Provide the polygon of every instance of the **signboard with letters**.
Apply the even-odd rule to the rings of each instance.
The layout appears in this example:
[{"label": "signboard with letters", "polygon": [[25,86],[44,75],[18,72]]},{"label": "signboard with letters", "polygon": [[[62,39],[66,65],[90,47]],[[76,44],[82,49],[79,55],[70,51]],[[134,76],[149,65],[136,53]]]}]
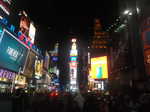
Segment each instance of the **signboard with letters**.
[{"label": "signboard with letters", "polygon": [[6,68],[12,71],[19,72],[20,67],[22,72],[24,69],[24,67],[26,59],[28,53],[28,49],[24,44],[20,43],[20,41],[16,39],[14,35],[11,34],[11,33],[4,29],[2,35],[1,33],[0,42],[0,66],[4,68]]}]

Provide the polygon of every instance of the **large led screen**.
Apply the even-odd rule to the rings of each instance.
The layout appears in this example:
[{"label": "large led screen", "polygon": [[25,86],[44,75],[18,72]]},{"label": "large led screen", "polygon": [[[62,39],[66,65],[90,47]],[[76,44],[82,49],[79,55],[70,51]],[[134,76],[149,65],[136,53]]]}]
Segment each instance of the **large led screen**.
[{"label": "large led screen", "polygon": [[31,37],[31,41],[34,45],[35,35],[36,29],[34,25],[32,24],[34,23],[30,23],[29,34],[30,39]]},{"label": "large led screen", "polygon": [[28,48],[24,45],[18,40],[10,33],[6,30],[3,30],[3,32],[0,38],[0,66],[4,68],[6,68],[13,71],[18,72],[19,72],[20,67],[22,71],[23,71],[27,55],[28,51]]},{"label": "large led screen", "polygon": [[91,78],[96,79],[104,79],[108,78],[108,73],[107,60],[107,56],[105,56],[101,57],[91,58],[91,69],[90,74]]}]

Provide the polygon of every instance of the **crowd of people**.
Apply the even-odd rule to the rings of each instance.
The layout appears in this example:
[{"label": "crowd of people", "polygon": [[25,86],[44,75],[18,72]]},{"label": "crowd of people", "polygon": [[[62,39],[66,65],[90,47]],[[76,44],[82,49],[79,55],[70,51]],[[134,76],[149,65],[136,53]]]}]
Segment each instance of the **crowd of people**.
[{"label": "crowd of people", "polygon": [[146,93],[144,93],[138,96],[134,95],[126,94],[119,94],[111,95],[109,94],[107,95],[99,93],[92,92],[82,93],[78,92],[74,93],[68,92],[61,92],[53,93],[52,92],[45,94],[46,93],[38,94],[34,94],[30,95],[25,93],[16,94],[16,97],[13,97],[13,111],[11,112],[145,112],[149,109],[150,101],[150,94]]}]

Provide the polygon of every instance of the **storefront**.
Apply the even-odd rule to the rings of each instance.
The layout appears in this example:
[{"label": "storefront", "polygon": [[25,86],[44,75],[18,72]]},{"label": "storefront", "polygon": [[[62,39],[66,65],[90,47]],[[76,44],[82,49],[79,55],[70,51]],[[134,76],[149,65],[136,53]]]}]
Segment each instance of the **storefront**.
[{"label": "storefront", "polygon": [[101,80],[103,79],[98,80],[94,79],[90,79],[88,84],[89,88],[89,90],[94,91],[107,91],[107,86],[108,84],[107,79]]},{"label": "storefront", "polygon": [[15,89],[21,88],[25,88],[27,85],[26,81],[26,77],[22,75],[16,75],[15,80]]},{"label": "storefront", "polygon": [[16,74],[17,73],[1,68],[0,69],[0,93],[3,92],[10,92],[11,90],[12,83],[14,78],[15,78]]}]

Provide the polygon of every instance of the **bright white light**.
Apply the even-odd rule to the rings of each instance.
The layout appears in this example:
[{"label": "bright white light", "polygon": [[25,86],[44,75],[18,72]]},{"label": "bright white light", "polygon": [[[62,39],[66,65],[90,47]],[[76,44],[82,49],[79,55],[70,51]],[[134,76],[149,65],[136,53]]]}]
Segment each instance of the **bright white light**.
[{"label": "bright white light", "polygon": [[104,90],[104,82],[102,80],[101,86],[101,90]]},{"label": "bright white light", "polygon": [[91,92],[89,89],[88,92]]},{"label": "bright white light", "polygon": [[74,43],[73,42],[72,49],[72,50],[76,50],[77,48],[76,44]]},{"label": "bright white light", "polygon": [[88,64],[90,64],[90,52],[88,52]]},{"label": "bright white light", "polygon": [[71,79],[70,84],[76,84],[76,80],[72,80]]},{"label": "bright white light", "polygon": [[136,9],[138,14],[140,11],[140,9],[137,7]]},{"label": "bright white light", "polygon": [[72,42],[76,42],[76,39],[72,39]]},{"label": "bright white light", "polygon": [[70,52],[70,56],[77,56],[78,52],[77,54],[77,50],[71,50]]},{"label": "bright white light", "polygon": [[36,29],[32,23],[30,24],[29,33],[29,37],[31,38],[31,42],[34,43],[35,37],[35,35]]},{"label": "bright white light", "polygon": [[129,12],[131,13],[127,14],[131,16],[132,14],[132,12]]},{"label": "bright white light", "polygon": [[125,10],[123,14],[126,15],[131,11],[129,10]]},{"label": "bright white light", "polygon": [[1,17],[0,15],[0,19],[3,19],[2,15]]},{"label": "bright white light", "polygon": [[59,72],[60,74],[59,69],[57,69],[56,74],[58,76],[59,76]]}]

